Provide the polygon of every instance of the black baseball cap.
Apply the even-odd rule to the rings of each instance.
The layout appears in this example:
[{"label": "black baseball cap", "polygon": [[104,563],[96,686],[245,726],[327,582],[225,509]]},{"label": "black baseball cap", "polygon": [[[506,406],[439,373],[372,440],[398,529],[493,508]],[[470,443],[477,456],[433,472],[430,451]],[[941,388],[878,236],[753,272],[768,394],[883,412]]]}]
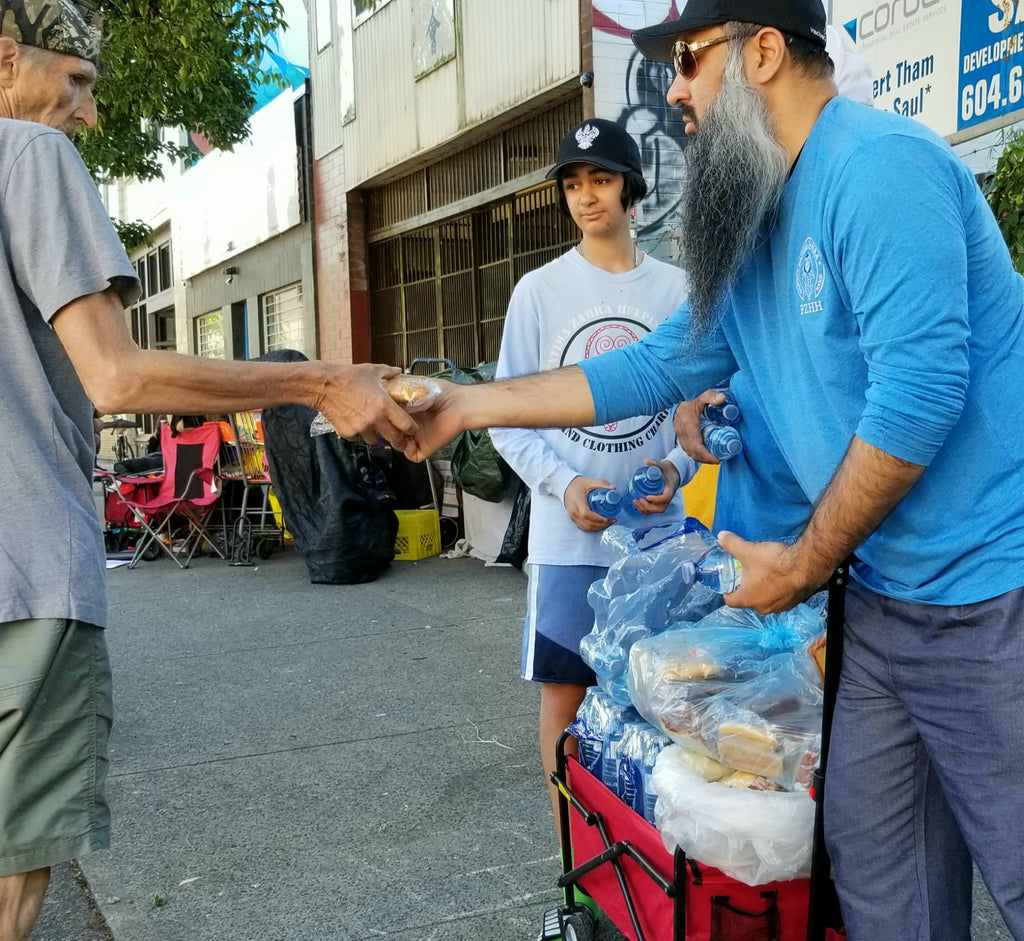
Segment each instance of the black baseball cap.
[{"label": "black baseball cap", "polygon": [[546,175],[547,179],[554,179],[565,166],[577,163],[587,163],[612,171],[622,173],[633,171],[642,175],[642,163],[639,149],[634,139],[625,129],[613,121],[599,118],[590,118],[571,130],[563,139],[558,150],[555,164]]},{"label": "black baseball cap", "polygon": [[826,42],[826,23],[825,10],[821,0],[688,0],[683,10],[676,19],[632,32],[631,37],[635,46],[645,57],[654,61],[672,62],[672,45],[680,34],[734,21],[776,28],[782,32],[808,40],[824,49]]}]

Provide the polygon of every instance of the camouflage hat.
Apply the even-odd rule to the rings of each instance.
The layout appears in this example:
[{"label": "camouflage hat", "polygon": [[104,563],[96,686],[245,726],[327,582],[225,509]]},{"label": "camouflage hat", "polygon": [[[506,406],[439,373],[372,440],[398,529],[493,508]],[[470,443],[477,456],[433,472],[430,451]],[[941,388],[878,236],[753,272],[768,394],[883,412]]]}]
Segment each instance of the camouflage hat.
[{"label": "camouflage hat", "polygon": [[94,8],[81,0],[0,0],[0,35],[10,38],[21,44],[80,57],[99,65],[102,27],[102,17]]}]

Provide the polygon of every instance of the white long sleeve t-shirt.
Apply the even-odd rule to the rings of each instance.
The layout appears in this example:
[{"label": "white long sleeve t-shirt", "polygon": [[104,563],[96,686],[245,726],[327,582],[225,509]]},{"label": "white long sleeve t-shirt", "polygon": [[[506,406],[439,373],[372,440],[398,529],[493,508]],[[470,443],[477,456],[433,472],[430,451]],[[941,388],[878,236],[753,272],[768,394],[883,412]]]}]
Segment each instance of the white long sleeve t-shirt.
[{"label": "white long sleeve t-shirt", "polygon": [[[508,309],[495,378],[508,378],[574,364],[632,343],[647,335],[682,304],[686,295],[683,271],[647,256],[631,271],[613,274],[591,264],[575,249],[524,276],[515,288]],[[697,471],[694,462],[676,447],[670,411],[587,428],[537,429],[492,428],[491,435],[496,448],[532,490],[528,556],[531,563],[562,565],[607,565],[600,544],[600,533],[583,532],[570,520],[563,503],[565,490],[576,475],[609,480],[621,491],[646,458],[671,460],[678,467],[683,484]]]}]

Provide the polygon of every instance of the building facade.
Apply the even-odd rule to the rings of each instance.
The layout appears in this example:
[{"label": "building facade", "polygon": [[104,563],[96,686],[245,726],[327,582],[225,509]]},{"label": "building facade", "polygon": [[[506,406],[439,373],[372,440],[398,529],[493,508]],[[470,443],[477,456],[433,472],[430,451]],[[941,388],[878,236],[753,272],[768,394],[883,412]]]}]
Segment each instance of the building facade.
[{"label": "building facade", "polygon": [[635,229],[642,250],[673,259],[672,215],[678,192],[682,126],[663,101],[671,76],[666,66],[642,63],[629,40],[629,31],[673,16],[674,3],[657,0],[521,0],[514,5],[478,0],[310,0],[310,53],[320,354],[341,360],[389,362],[406,368],[419,359],[448,359],[463,368],[496,359],[508,299],[518,278],[573,246],[577,238],[574,226],[558,209],[552,183],[544,179],[563,135],[584,117],[599,116],[619,121],[638,138],[653,192],[638,209]]},{"label": "building facade", "polygon": [[169,196],[171,225],[181,281],[180,349],[202,355],[233,359],[251,359],[280,348],[294,348],[313,358],[317,355],[309,146],[308,95],[305,88],[281,93],[252,116],[250,138],[230,152],[211,151],[176,182]]}]

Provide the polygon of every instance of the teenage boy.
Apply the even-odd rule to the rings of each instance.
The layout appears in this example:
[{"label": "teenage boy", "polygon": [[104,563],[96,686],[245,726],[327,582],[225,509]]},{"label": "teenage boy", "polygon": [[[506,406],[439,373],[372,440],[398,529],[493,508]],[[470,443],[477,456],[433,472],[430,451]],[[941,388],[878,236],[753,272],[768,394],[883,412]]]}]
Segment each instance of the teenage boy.
[{"label": "teenage boy", "polygon": [[[693,460],[676,447],[669,411],[661,412],[595,427],[548,429],[495,428],[490,431],[496,448],[531,489],[531,521],[528,546],[528,604],[522,656],[522,677],[541,683],[539,737],[545,781],[554,766],[556,740],[575,716],[588,686],[596,684],[595,675],[579,654],[579,641],[593,627],[593,614],[586,597],[591,584],[606,574],[599,534],[613,522],[588,509],[587,494],[596,488],[614,486],[621,490],[638,467],[656,462],[666,475],[663,493],[633,504],[641,513],[660,513],[697,469]],[[555,178],[558,204],[580,229],[580,244],[552,262],[525,275],[516,286],[508,309],[496,373],[499,380],[575,363],[639,340],[677,309],[686,297],[682,271],[639,252],[631,233],[631,211],[647,191],[638,147],[630,135],[613,121],[591,118],[569,132],[562,142],[548,178]],[[548,787],[557,821],[556,790]]]}]

